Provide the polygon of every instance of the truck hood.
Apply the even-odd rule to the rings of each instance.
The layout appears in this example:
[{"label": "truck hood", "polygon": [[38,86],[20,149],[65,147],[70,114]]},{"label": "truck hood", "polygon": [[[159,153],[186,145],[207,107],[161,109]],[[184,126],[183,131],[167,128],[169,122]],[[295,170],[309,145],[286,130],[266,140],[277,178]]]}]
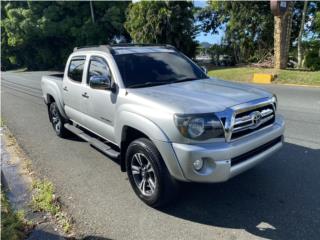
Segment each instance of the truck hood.
[{"label": "truck hood", "polygon": [[272,94],[260,88],[251,86],[247,84],[243,84],[220,80],[212,78],[204,79],[191,81],[144,88],[131,89],[127,89],[128,93],[134,95],[139,98],[139,103],[150,105],[150,107],[154,107],[161,106],[161,107],[176,113],[196,113],[219,112],[225,110],[225,108],[233,106],[253,100],[261,98],[272,97]]}]

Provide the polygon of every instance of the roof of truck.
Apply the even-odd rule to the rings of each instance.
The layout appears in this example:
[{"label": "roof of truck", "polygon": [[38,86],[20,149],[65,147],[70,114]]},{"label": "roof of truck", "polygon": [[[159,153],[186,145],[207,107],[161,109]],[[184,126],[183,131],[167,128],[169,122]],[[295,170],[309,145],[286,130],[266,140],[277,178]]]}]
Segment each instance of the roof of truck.
[{"label": "roof of truck", "polygon": [[116,44],[114,45],[100,45],[92,46],[76,47],[74,48],[74,52],[81,51],[98,51],[107,52],[114,55],[126,54],[135,53],[157,52],[170,52],[175,51],[175,47],[165,44]]}]

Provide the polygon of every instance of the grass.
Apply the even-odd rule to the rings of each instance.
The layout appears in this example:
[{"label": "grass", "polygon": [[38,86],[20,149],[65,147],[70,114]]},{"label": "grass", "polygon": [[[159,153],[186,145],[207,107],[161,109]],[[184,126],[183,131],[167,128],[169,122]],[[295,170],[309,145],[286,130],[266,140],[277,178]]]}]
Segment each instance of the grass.
[{"label": "grass", "polygon": [[0,116],[0,127],[4,127],[5,123],[4,125],[4,121]]},{"label": "grass", "polygon": [[33,186],[34,193],[32,197],[32,205],[35,210],[47,212],[53,215],[56,219],[65,232],[68,233],[71,229],[71,221],[66,215],[66,214],[61,211],[61,209],[60,205],[55,196],[53,184],[47,180],[34,180],[32,188]]},{"label": "grass", "polygon": [[24,218],[24,212],[22,211],[14,212],[11,207],[6,197],[4,192],[1,189],[1,239],[19,240],[24,239],[25,239],[29,224]]},{"label": "grass", "polygon": [[50,213],[54,215],[60,210],[60,206],[57,203],[55,198],[53,184],[50,182],[46,180],[40,181],[42,180],[34,180],[33,185],[34,193],[32,197],[32,205],[36,211],[45,211]]},{"label": "grass", "polygon": [[[57,224],[63,229],[65,233],[69,233],[72,227],[71,224],[71,218],[69,217],[62,211],[60,202],[58,200],[54,192],[54,186],[50,181],[46,180],[41,180],[34,177],[32,180],[32,198],[31,205],[34,210],[48,213],[55,219]],[[13,135],[5,125],[5,141],[8,148],[12,147],[11,149],[22,161],[22,167],[29,175],[33,175],[31,159],[28,158],[22,149],[21,149]],[[6,237],[1,239],[7,239]]]},{"label": "grass", "polygon": [[262,68],[248,67],[231,67],[227,68],[217,68],[209,71],[208,74],[210,76],[215,77],[226,80],[231,80],[247,82],[251,82],[254,73],[264,73],[275,74],[276,76],[274,83],[296,84],[309,85],[315,85],[320,86],[320,71],[302,71],[291,69],[293,70],[279,70],[277,71],[273,69]]}]

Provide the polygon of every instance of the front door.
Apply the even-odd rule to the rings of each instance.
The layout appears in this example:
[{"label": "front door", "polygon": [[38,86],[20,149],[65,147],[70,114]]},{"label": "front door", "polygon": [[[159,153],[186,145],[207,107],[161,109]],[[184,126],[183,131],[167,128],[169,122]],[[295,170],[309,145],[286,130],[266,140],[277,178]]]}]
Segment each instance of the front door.
[{"label": "front door", "polygon": [[105,58],[101,56],[91,56],[88,64],[87,83],[85,86],[85,91],[88,96],[88,98],[85,104],[86,111],[85,120],[85,126],[97,134],[106,139],[112,142],[116,141],[115,140],[114,133],[114,115],[116,103],[116,94],[111,92],[109,89],[97,89],[90,86],[90,78],[95,77],[95,79],[104,79],[108,78],[112,81],[114,81],[108,64]]}]

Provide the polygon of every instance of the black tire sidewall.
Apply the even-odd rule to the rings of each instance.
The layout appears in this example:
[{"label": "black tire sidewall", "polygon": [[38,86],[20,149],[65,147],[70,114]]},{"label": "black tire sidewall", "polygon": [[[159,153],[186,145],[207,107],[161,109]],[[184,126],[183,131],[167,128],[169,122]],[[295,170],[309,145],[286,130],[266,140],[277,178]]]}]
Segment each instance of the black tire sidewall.
[{"label": "black tire sidewall", "polygon": [[[63,127],[64,122],[62,117],[59,111],[57,104],[54,102],[52,102],[49,107],[49,112],[50,120],[52,124],[54,130],[57,135],[61,137],[63,136],[63,131],[64,125]],[[52,118],[52,112],[51,112],[53,107],[55,107],[61,122],[60,131],[57,131],[53,123]]]},{"label": "black tire sidewall", "polygon": [[[137,196],[144,202],[148,205],[153,206],[158,205],[161,200],[162,196],[164,193],[164,186],[163,169],[161,165],[162,160],[160,155],[155,147],[152,142],[147,139],[139,139],[132,142],[129,146],[127,150],[126,157],[126,162],[128,178],[131,185]],[[132,158],[135,153],[143,153],[147,157],[151,164],[154,170],[155,174],[157,178],[157,182],[155,192],[151,196],[147,196],[143,195],[136,185],[132,173],[131,168],[131,164]]]}]

